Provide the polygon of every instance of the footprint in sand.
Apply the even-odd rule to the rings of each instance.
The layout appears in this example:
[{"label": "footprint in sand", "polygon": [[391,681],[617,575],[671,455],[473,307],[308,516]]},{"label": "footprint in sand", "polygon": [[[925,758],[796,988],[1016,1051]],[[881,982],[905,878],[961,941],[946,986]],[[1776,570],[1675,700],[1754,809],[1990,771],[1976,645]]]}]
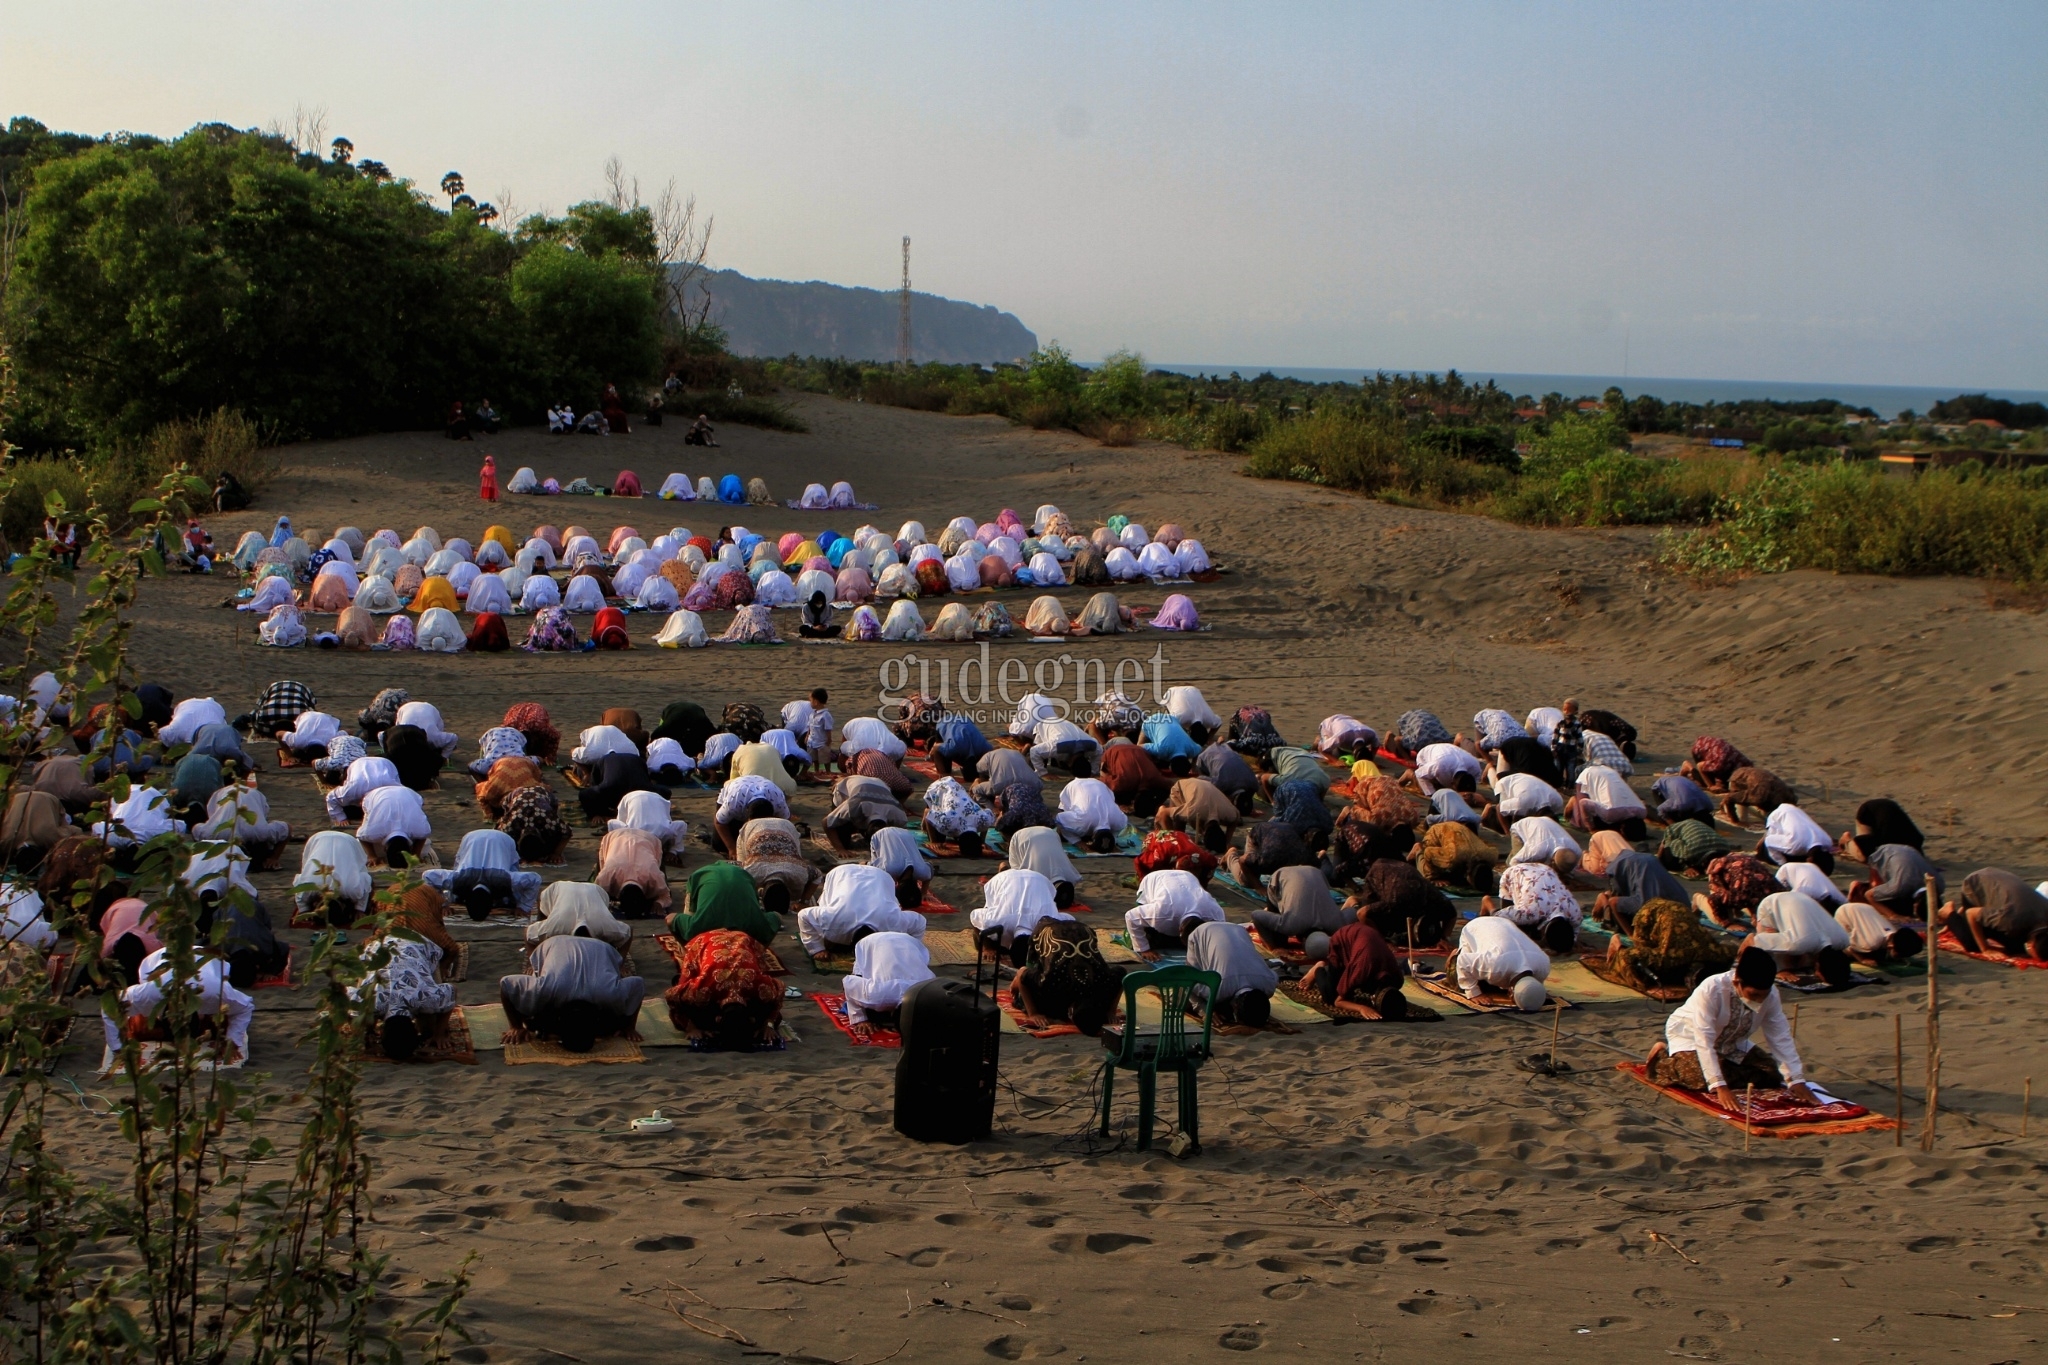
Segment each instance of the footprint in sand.
[{"label": "footprint in sand", "polygon": [[1645,1286],[1635,1290],[1633,1296],[1637,1301],[1654,1308],[1667,1308],[1671,1306],[1671,1302],[1659,1286]]},{"label": "footprint in sand", "polygon": [[637,1252],[650,1253],[689,1250],[694,1248],[697,1244],[694,1238],[682,1235],[671,1235],[657,1238],[643,1238],[632,1243],[632,1249]]},{"label": "footprint in sand", "polygon": [[905,1255],[902,1259],[909,1264],[921,1268],[930,1268],[938,1265],[950,1258],[951,1253],[946,1248],[926,1247]]},{"label": "footprint in sand", "polygon": [[588,1223],[607,1221],[616,1216],[614,1211],[600,1206],[576,1204],[565,1200],[535,1201],[532,1207],[535,1213],[567,1222]]},{"label": "footprint in sand", "polygon": [[1041,1358],[1059,1355],[1065,1351],[1064,1345],[1058,1342],[1035,1339],[1012,1334],[997,1338],[987,1343],[984,1348],[986,1353],[997,1358],[1011,1360]]},{"label": "footprint in sand", "polygon": [[1243,1325],[1233,1325],[1222,1333],[1218,1339],[1218,1345],[1227,1350],[1246,1352],[1256,1350],[1263,1345],[1263,1335],[1257,1328]]},{"label": "footprint in sand", "polygon": [[1387,1254],[1383,1243],[1375,1242],[1365,1242],[1352,1249],[1348,1256],[1353,1264],[1369,1265],[1384,1264]]}]

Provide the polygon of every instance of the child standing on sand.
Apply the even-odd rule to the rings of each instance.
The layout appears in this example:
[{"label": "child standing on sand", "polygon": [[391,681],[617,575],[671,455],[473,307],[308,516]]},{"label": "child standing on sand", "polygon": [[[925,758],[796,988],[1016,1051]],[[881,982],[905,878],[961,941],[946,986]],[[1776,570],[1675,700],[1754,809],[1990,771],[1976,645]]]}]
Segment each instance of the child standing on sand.
[{"label": "child standing on sand", "polygon": [[483,501],[495,503],[498,499],[498,491],[495,461],[493,456],[486,455],[480,474],[480,496]]}]

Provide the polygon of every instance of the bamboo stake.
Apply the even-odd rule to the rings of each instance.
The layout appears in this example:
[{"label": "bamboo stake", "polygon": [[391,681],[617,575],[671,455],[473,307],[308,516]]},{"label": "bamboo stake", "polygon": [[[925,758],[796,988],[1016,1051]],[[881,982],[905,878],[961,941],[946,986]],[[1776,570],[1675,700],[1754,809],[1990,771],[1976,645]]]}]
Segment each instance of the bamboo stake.
[{"label": "bamboo stake", "polygon": [[1927,1048],[1925,1091],[1926,1112],[1921,1135],[1921,1150],[1932,1153],[1935,1144],[1938,1107],[1940,1053],[1937,961],[1938,957],[1936,907],[1937,894],[1934,876],[1930,872],[1924,881],[1927,901],[1926,932],[1927,956],[1927,999],[1926,1014]]},{"label": "bamboo stake", "polygon": [[1744,1103],[1745,1151],[1745,1157],[1750,1154],[1753,1131],[1753,1106],[1754,1082],[1746,1087]]},{"label": "bamboo stake", "polygon": [[1556,1056],[1559,1025],[1561,1021],[1562,1000],[1554,1002],[1553,1013],[1553,1029],[1550,1048],[1550,1064],[1554,1073],[1556,1066]]},{"label": "bamboo stake", "polygon": [[1894,1014],[1895,1051],[1895,1147],[1903,1147],[1903,1074],[1902,1051],[1902,1015]]}]

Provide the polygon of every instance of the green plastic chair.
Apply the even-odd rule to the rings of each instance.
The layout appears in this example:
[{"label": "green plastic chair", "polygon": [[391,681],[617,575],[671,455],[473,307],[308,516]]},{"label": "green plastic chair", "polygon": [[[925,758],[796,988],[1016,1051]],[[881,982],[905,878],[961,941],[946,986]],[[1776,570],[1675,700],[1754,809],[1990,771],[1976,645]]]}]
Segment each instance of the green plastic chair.
[{"label": "green plastic chair", "polygon": [[[1102,1066],[1101,1136],[1110,1133],[1114,1073],[1120,1068],[1136,1071],[1139,1093],[1139,1151],[1152,1146],[1157,1078],[1162,1071],[1178,1075],[1179,1125],[1199,1154],[1197,1071],[1210,1056],[1213,1006],[1220,984],[1220,974],[1182,965],[1129,973],[1123,978],[1124,1020],[1122,1027],[1103,1031],[1104,1046],[1116,1049]],[[1161,1001],[1161,1020],[1157,1032],[1137,1027],[1137,995],[1147,987],[1157,991]],[[1188,1008],[1195,987],[1206,987],[1200,1014],[1199,1038],[1193,1033]]]}]

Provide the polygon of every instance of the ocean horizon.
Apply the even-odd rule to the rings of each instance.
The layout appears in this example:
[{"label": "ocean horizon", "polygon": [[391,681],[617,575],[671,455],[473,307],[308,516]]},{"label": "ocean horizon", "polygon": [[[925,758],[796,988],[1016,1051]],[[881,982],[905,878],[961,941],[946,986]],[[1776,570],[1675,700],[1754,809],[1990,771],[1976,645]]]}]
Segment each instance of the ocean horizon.
[{"label": "ocean horizon", "polygon": [[[1855,407],[1869,408],[1887,419],[1906,411],[1924,414],[1933,403],[1965,393],[1980,393],[2017,402],[2048,402],[2048,391],[1998,388],[1806,383],[1782,381],[1579,375],[1522,374],[1460,369],[1459,373],[1466,381],[1483,384],[1489,380],[1512,394],[1538,397],[1555,391],[1570,398],[1599,397],[1608,387],[1619,387],[1629,398],[1648,393],[1664,401],[1700,404],[1756,399],[1795,402],[1834,399]],[[1153,362],[1151,368],[1191,375],[1228,375],[1234,371],[1248,378],[1261,372],[1312,383],[1357,382],[1376,371],[1369,369]],[[1387,373],[1429,373],[1388,368]]]}]

